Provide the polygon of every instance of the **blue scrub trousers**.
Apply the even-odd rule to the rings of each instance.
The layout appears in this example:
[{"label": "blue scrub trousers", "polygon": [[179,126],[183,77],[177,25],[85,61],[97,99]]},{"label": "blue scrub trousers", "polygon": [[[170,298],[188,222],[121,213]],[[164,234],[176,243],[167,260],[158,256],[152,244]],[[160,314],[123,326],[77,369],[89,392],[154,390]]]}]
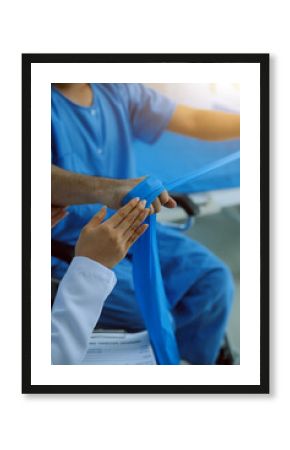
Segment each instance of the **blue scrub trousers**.
[{"label": "blue scrub trousers", "polygon": [[[231,273],[224,263],[220,260],[205,247],[169,227],[158,225],[158,231],[157,235],[161,266],[165,289],[175,323],[175,330],[181,358],[186,360],[192,364],[214,364],[217,358],[222,341],[225,334],[227,323],[232,306],[234,286]],[[125,329],[129,331],[137,331],[145,328],[139,308],[134,296],[134,290],[132,272],[132,264],[129,256],[120,263],[115,269],[118,281],[116,286],[106,301],[97,328]]]}]

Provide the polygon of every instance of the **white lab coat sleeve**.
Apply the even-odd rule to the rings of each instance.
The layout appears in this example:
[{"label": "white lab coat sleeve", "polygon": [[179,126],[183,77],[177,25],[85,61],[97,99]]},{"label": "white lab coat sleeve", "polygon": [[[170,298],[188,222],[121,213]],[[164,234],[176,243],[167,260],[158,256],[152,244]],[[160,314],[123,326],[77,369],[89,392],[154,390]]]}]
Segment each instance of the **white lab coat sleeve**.
[{"label": "white lab coat sleeve", "polygon": [[87,350],[91,334],[100,316],[104,302],[113,289],[116,283],[116,277],[113,271],[94,261],[85,257],[75,257],[72,261],[59,286],[52,310],[51,321],[51,352],[52,364],[77,364],[81,362],[85,355]]}]

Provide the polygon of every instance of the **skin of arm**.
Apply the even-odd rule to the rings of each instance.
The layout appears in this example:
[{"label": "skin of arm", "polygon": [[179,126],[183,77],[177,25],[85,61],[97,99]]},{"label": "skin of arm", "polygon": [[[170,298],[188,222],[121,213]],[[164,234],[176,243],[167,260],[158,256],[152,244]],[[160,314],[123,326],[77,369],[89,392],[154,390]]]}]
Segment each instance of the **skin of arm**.
[{"label": "skin of arm", "polygon": [[[125,179],[120,180],[116,179],[91,176],[76,173],[65,170],[54,165],[51,166],[51,203],[57,207],[62,207],[73,204],[78,204],[101,203],[113,209],[118,209],[121,205],[122,198],[139,183],[145,178],[143,177],[132,179]],[[163,191],[157,199],[151,204],[151,213],[159,212],[162,205],[173,209],[176,205],[175,201],[170,197],[167,191]]]},{"label": "skin of arm", "polygon": [[239,138],[240,134],[240,115],[238,114],[229,113],[218,111],[196,109],[183,105],[177,105],[169,123],[167,129],[173,132],[204,140],[212,141],[216,141]]},{"label": "skin of arm", "polygon": [[63,206],[71,204],[102,203],[110,207],[112,207],[110,200],[112,193],[118,191],[121,186],[120,180],[85,175],[72,172],[65,170],[54,165],[51,165],[51,203],[55,206]]},{"label": "skin of arm", "polygon": [[65,209],[65,208],[51,206],[51,227],[53,227],[65,217],[69,214],[68,213]]}]

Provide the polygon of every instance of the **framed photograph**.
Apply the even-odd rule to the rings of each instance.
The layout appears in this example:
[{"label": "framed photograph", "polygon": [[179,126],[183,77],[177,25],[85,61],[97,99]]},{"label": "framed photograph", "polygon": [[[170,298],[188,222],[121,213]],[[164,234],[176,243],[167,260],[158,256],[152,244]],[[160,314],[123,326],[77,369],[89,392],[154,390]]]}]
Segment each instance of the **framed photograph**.
[{"label": "framed photograph", "polygon": [[139,393],[150,394],[241,393],[269,393],[269,54],[22,54],[22,61],[22,329],[22,393]]}]

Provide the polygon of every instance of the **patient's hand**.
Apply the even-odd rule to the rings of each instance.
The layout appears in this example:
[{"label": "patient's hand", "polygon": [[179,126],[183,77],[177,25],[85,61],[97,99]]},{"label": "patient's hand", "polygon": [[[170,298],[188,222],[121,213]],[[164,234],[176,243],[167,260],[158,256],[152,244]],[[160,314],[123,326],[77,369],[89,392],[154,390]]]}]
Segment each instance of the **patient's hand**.
[{"label": "patient's hand", "polygon": [[[107,188],[104,194],[106,197],[104,204],[113,209],[118,209],[120,206],[123,198],[138,184],[143,181],[145,177],[141,177],[139,178],[119,180],[112,180],[111,185],[111,189]],[[167,208],[172,208],[176,207],[176,203],[174,199],[170,196],[165,189],[152,203],[150,209],[150,214],[157,213],[161,210],[161,206],[165,206]]]},{"label": "patient's hand", "polygon": [[75,256],[85,256],[98,262],[111,269],[124,258],[132,244],[143,234],[149,225],[142,223],[149,214],[149,209],[145,208],[145,202],[138,199],[133,199],[106,221],[101,224],[106,214],[106,208],[104,207],[99,211],[83,229],[76,245],[75,252]]},{"label": "patient's hand", "polygon": [[51,206],[51,227],[53,227],[67,215],[68,215],[68,213],[64,208],[60,207]]}]

